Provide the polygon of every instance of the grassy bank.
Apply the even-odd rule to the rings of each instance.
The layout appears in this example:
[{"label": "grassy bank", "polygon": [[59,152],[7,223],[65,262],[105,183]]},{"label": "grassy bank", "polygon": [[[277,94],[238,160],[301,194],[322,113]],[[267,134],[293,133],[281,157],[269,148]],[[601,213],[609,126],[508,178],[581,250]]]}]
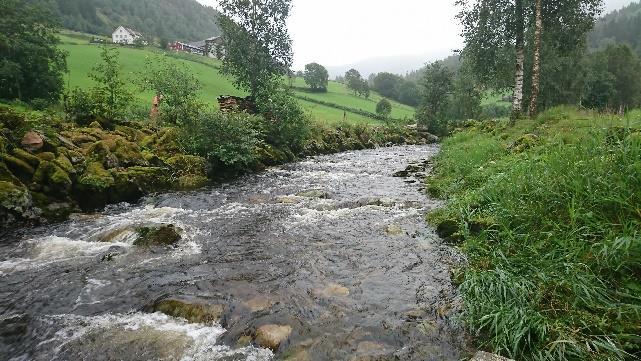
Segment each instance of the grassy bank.
[{"label": "grassy bank", "polygon": [[435,173],[427,180],[430,192],[447,199],[446,206],[427,217],[445,239],[458,245],[468,256],[468,264],[454,274],[465,300],[463,320],[478,338],[481,347],[520,360],[614,360],[637,359],[641,354],[641,166],[641,112],[636,111],[623,118],[582,112],[569,108],[556,108],[545,113],[535,120],[524,120],[511,127],[507,121],[471,123],[444,141],[442,152],[435,161]]}]

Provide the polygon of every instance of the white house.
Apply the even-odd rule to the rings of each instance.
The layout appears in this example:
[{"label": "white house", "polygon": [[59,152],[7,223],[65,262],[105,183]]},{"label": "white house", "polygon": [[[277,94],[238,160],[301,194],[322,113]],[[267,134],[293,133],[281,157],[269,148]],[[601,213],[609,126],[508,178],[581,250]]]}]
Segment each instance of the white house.
[{"label": "white house", "polygon": [[113,43],[126,44],[130,45],[134,44],[134,41],[142,37],[142,34],[134,30],[127,28],[123,26],[119,26],[112,34],[112,39]]}]

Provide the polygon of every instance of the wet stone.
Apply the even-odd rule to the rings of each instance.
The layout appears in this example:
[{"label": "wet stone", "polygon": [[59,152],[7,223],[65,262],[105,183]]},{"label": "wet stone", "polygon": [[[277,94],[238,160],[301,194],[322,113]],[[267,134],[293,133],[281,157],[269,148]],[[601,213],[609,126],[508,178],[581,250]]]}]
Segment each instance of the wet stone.
[{"label": "wet stone", "polygon": [[259,327],[256,332],[256,337],[255,341],[259,346],[267,348],[274,350],[278,349],[282,343],[288,339],[292,331],[291,326],[270,324]]}]

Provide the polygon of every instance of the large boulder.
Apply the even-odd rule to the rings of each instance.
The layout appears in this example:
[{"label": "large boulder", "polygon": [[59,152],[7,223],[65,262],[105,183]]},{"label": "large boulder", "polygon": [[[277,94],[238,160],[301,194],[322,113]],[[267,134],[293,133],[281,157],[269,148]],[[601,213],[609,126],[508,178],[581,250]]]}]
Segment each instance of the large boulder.
[{"label": "large boulder", "polygon": [[185,301],[173,299],[166,299],[156,302],[151,308],[151,312],[159,312],[171,316],[185,319],[191,323],[197,323],[210,324],[219,321],[225,309],[224,305],[214,304],[190,303]]},{"label": "large boulder", "polygon": [[41,161],[41,162],[33,177],[33,185],[37,190],[42,190],[46,193],[67,194],[70,190],[73,184],[67,172],[53,162],[47,161]]},{"label": "large boulder", "polygon": [[166,160],[166,164],[172,167],[174,174],[179,176],[194,175],[206,175],[206,166],[207,162],[205,158],[196,156],[180,154],[172,157]]},{"label": "large boulder", "polygon": [[23,180],[29,180],[35,172],[35,168],[31,165],[25,161],[10,155],[6,154],[0,155],[1,159],[11,171],[14,174],[19,178]]},{"label": "large boulder", "polygon": [[41,135],[33,131],[28,131],[24,136],[21,142],[23,148],[27,149],[28,151],[33,152],[37,151],[43,148],[44,144],[44,140]]},{"label": "large boulder", "polygon": [[34,155],[19,148],[14,148],[12,151],[13,156],[27,163],[31,166],[35,168],[39,166],[40,160],[41,159]]},{"label": "large boulder", "polygon": [[88,163],[84,173],[79,177],[78,182],[79,187],[90,192],[103,192],[115,184],[114,177],[106,170],[101,162],[97,161],[93,161]]},{"label": "large boulder", "polygon": [[32,208],[33,202],[31,195],[27,188],[16,185],[12,182],[0,181],[0,224],[9,223],[17,217],[20,218],[32,218],[30,212]]},{"label": "large boulder", "polygon": [[134,241],[134,245],[146,247],[157,246],[169,246],[174,245],[179,242],[182,238],[180,234],[181,230],[173,225],[162,225],[155,227],[142,227],[136,230],[140,236]]}]

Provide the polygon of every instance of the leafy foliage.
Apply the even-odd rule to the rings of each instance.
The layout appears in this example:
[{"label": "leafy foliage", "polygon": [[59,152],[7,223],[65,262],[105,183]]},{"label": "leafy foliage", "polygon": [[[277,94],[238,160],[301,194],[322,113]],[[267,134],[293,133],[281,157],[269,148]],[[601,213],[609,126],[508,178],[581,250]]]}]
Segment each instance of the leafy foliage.
[{"label": "leafy foliage", "polygon": [[163,38],[171,40],[196,41],[220,34],[216,21],[219,13],[212,8],[204,6],[193,0],[138,0],[134,1],[124,0],[52,0],[52,4],[55,12],[59,15],[65,28],[87,33],[111,35],[116,26],[121,25],[128,26],[148,35],[152,35],[157,38]]},{"label": "leafy foliage", "polygon": [[265,115],[266,120],[265,131],[265,138],[266,142],[281,148],[288,148],[294,152],[298,152],[302,150],[306,140],[309,135],[309,119],[289,92],[285,90],[277,90],[270,94],[262,94],[257,100],[258,109],[260,113]]},{"label": "leafy foliage", "polygon": [[346,72],[344,79],[348,88],[353,91],[355,95],[363,96],[367,99],[370,95],[370,90],[368,82],[362,78],[361,74],[355,69],[351,69]]},{"label": "leafy foliage", "polygon": [[611,13],[598,20],[588,37],[588,43],[592,49],[603,49],[609,45],[616,43],[626,44],[632,48],[638,56],[641,56],[641,3],[634,2],[619,10]]},{"label": "leafy foliage", "polygon": [[390,115],[392,110],[392,106],[390,102],[385,98],[382,98],[378,103],[376,107],[376,112],[378,115],[383,117],[387,119]]},{"label": "leafy foliage", "polygon": [[58,40],[56,35],[57,25],[54,17],[40,5],[20,0],[2,0],[0,4],[2,8],[2,15],[0,19],[0,98],[25,100],[44,99],[50,101],[58,101],[63,89],[63,74],[66,70],[66,54],[57,48]]},{"label": "leafy foliage", "polygon": [[203,111],[198,114],[196,118],[187,120],[182,127],[181,143],[188,152],[207,158],[213,165],[221,165],[238,170],[243,169],[253,164],[257,157],[257,147],[261,144],[262,132],[262,118],[242,113],[224,113],[216,111]]},{"label": "leafy foliage", "polygon": [[291,0],[272,0],[268,1],[254,0],[220,0],[219,4],[222,14],[219,18],[219,25],[223,34],[225,53],[223,61],[223,73],[234,77],[237,86],[250,92],[253,97],[257,97],[262,93],[268,93],[273,90],[280,77],[286,76],[292,63],[291,39],[288,34],[286,21],[289,16],[291,8]]},{"label": "leafy foliage", "polygon": [[313,90],[327,92],[327,88],[329,79],[329,74],[326,68],[321,65],[317,63],[310,63],[305,66],[305,72],[303,76],[305,81]]},{"label": "leafy foliage", "polygon": [[97,115],[110,120],[122,119],[128,107],[131,103],[131,95],[122,76],[121,66],[119,60],[119,53],[118,49],[106,46],[102,46],[101,61],[91,70],[90,77],[99,85],[92,90],[95,101]]},{"label": "leafy foliage", "polygon": [[198,98],[198,93],[201,88],[200,82],[196,78],[185,66],[181,66],[177,63],[160,57],[156,58],[148,58],[146,64],[146,71],[141,74],[141,85],[144,90],[150,90],[154,91],[160,101],[159,104],[159,114],[162,121],[167,124],[174,125],[179,125],[185,122],[187,119],[195,117],[198,112],[204,108]]},{"label": "leafy foliage", "polygon": [[438,135],[443,135],[447,133],[447,114],[450,104],[450,95],[453,85],[453,74],[439,62],[435,62],[427,67],[421,84],[423,96],[422,102],[416,114],[418,123],[427,126],[429,131]]},{"label": "leafy foliage", "polygon": [[611,45],[602,51],[592,54],[589,59],[587,86],[587,90],[584,99],[584,105],[598,109],[625,110],[641,105],[641,59],[635,55],[627,45]]}]

